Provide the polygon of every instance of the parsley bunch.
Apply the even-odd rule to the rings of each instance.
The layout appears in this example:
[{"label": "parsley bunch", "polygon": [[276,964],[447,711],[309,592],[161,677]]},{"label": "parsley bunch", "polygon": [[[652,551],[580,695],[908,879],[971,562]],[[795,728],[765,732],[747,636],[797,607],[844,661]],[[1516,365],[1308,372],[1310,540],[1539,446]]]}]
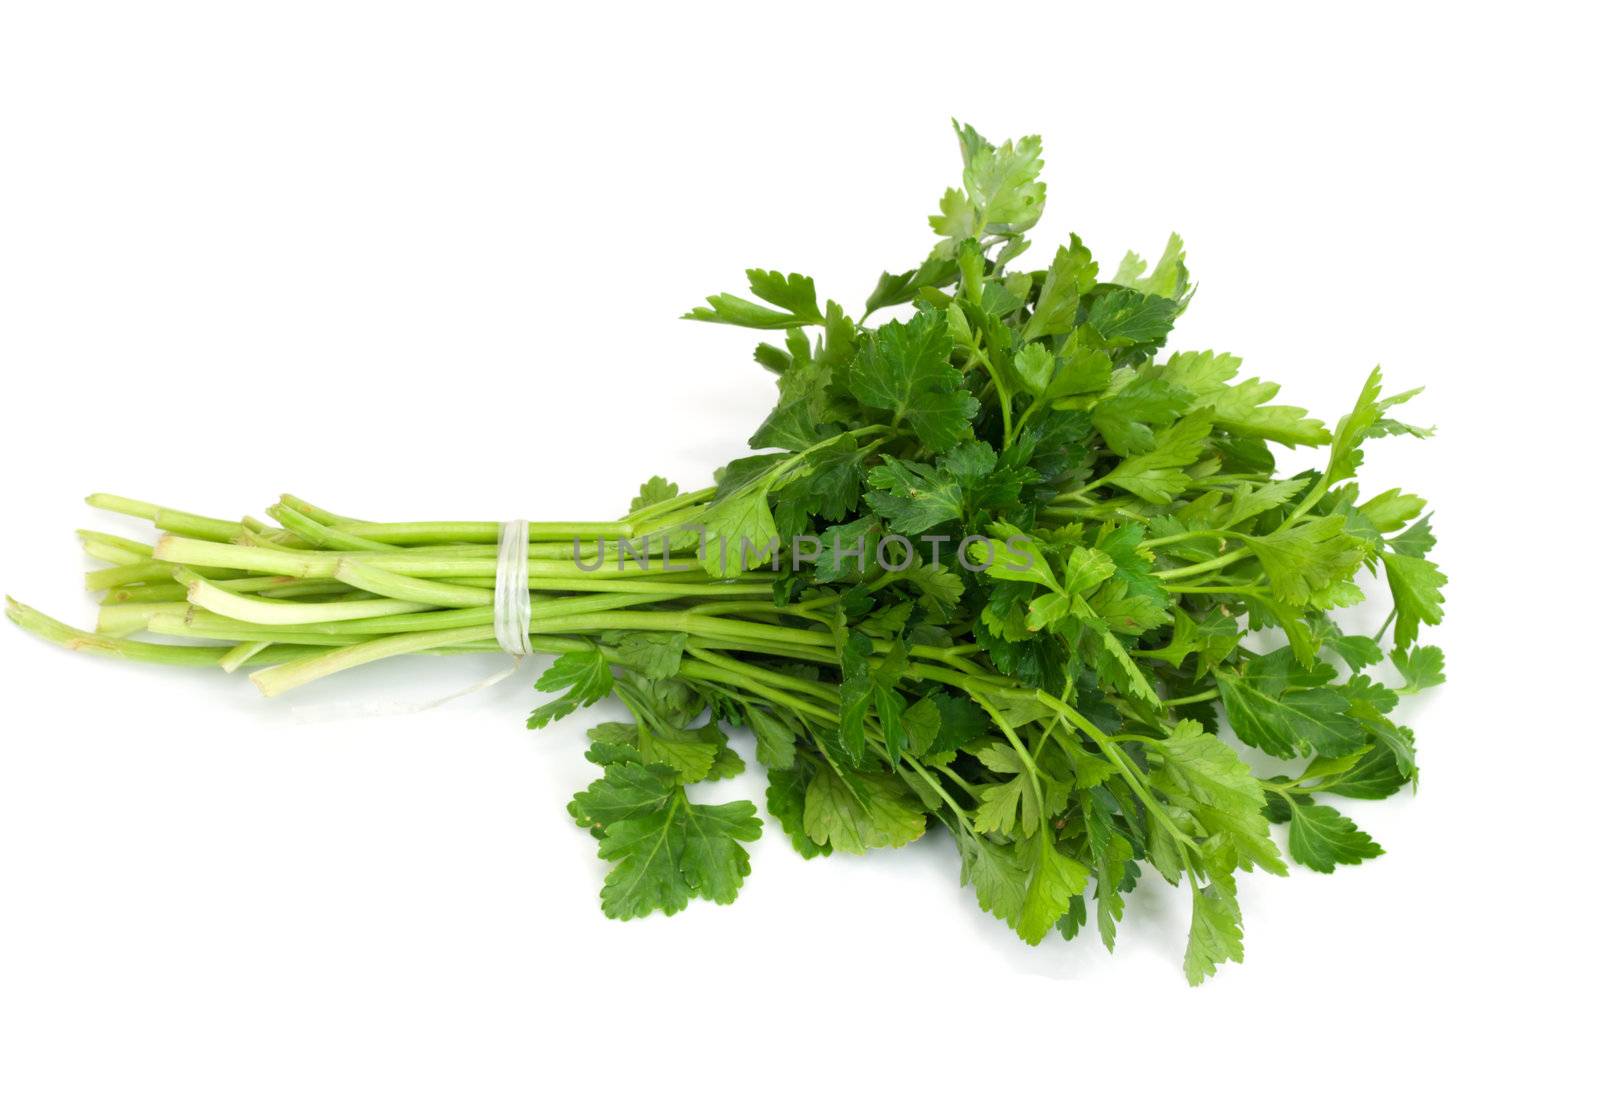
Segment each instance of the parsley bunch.
[{"label": "parsley bunch", "polygon": [[[778,404],[712,486],[688,493],[654,477],[620,521],[532,526],[533,647],[559,656],[537,684],[556,696],[531,714],[537,728],[612,696],[630,715],[589,731],[598,778],[568,805],[612,865],[600,895],[605,914],[624,919],[736,898],[762,825],[752,802],[704,803],[687,790],[743,771],[724,728],[747,729],[768,779],[765,807],[805,858],[903,846],[937,825],[951,833],[978,903],[1032,944],[1094,924],[1106,947],[1114,945],[1127,894],[1150,874],[1189,891],[1193,918],[1183,967],[1195,984],[1244,952],[1235,881],[1242,870],[1288,871],[1270,824],[1287,823],[1287,857],[1323,873],[1383,852],[1332,801],[1386,798],[1417,779],[1413,733],[1394,718],[1401,698],[1444,681],[1440,649],[1419,644],[1420,627],[1441,622],[1445,577],[1427,557],[1434,544],[1423,499],[1395,488],[1364,495],[1355,478],[1368,440],[1429,433],[1391,417],[1415,392],[1384,396],[1376,369],[1331,431],[1223,352],[1162,352],[1193,291],[1179,238],[1150,266],[1131,253],[1107,274],[1075,235],[1038,270],[1019,265],[1046,202],[1038,138],[996,144],[957,124],[964,171],[929,221],[940,240],[920,266],[882,277],[856,320],[801,275],[748,270],[749,296],[715,295],[688,317],[779,333],[754,355],[777,378]],[[493,650],[494,522],[360,522],[286,495],[264,521],[224,522],[108,495],[90,502],[150,519],[166,533],[155,547],[85,532],[89,553],[113,565],[89,577],[107,595],[97,633],[81,633],[11,601],[7,615],[45,638],[91,652],[163,662],[267,666],[252,677],[268,695],[396,653]],[[1343,631],[1334,614],[1364,600],[1359,573],[1382,576],[1394,606],[1375,636]],[[1280,761],[1261,775],[1218,733],[1224,720],[1240,742]],[[1273,447],[1322,451],[1304,470],[1282,476]],[[210,644],[167,646],[127,638],[142,629]],[[872,325],[867,318],[895,305],[904,317]]]}]

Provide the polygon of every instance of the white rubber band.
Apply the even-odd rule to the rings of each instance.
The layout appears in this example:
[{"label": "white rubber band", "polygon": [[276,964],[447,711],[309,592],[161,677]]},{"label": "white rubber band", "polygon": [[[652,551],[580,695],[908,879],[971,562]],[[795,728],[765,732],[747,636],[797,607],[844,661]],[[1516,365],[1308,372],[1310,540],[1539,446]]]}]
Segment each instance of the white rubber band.
[{"label": "white rubber band", "polygon": [[528,633],[531,623],[531,599],[528,588],[528,533],[526,520],[503,523],[499,532],[493,610],[495,638],[500,647],[519,661],[473,684],[443,697],[418,702],[388,701],[380,703],[340,702],[294,707],[290,710],[298,722],[307,723],[385,716],[398,716],[422,713],[492,686],[512,676],[520,665],[520,657],[529,653]]},{"label": "white rubber band", "polygon": [[531,623],[531,601],[528,585],[528,522],[519,519],[502,524],[499,532],[493,608],[493,621],[496,641],[508,654],[519,657],[529,653],[528,634]]}]

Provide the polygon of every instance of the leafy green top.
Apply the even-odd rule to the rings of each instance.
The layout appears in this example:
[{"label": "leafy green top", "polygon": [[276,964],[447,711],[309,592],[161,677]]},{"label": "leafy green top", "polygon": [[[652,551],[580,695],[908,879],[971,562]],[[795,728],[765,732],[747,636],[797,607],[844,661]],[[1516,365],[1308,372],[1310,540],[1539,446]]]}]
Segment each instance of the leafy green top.
[{"label": "leafy green top", "polygon": [[[1112,946],[1127,894],[1148,871],[1192,891],[1192,928],[1184,967],[1192,982],[1243,956],[1236,873],[1286,870],[1270,824],[1288,824],[1288,857],[1321,872],[1383,852],[1326,799],[1379,799],[1417,780],[1413,732],[1393,719],[1399,699],[1445,680],[1439,649],[1417,645],[1421,628],[1441,622],[1445,577],[1428,556],[1435,542],[1423,500],[1394,488],[1364,497],[1354,478],[1371,439],[1429,433],[1390,417],[1414,392],[1385,397],[1374,369],[1350,412],[1331,428],[1277,399],[1278,384],[1241,376],[1241,360],[1225,352],[1162,352],[1194,292],[1181,239],[1173,235],[1153,266],[1129,253],[1108,278],[1076,235],[1039,269],[1014,269],[1046,204],[1038,137],[995,145],[958,123],[963,175],[929,220],[939,240],[917,267],[881,276],[857,322],[801,275],[750,269],[748,297],[719,294],[689,318],[784,333],[754,356],[777,377],[778,403],[750,440],[762,453],[730,462],[714,490],[681,497],[658,477],[634,501],[640,524],[682,545],[695,530],[735,550],[704,553],[704,572],[726,580],[768,562],[776,572],[770,603],[734,613],[682,601],[558,660],[539,685],[565,694],[534,712],[534,726],[615,694],[634,722],[601,725],[589,756],[605,771],[571,806],[613,864],[601,900],[613,917],[682,909],[691,896],[730,901],[749,867],[743,846],[760,831],[751,803],[699,806],[682,789],[743,767],[720,726],[748,727],[769,779],[767,806],[803,856],[905,845],[935,821],[953,832],[979,903],[1031,943],[1086,925],[1091,883],[1099,935]],[[1364,575],[1383,576],[1394,608],[1376,635],[1346,634],[1333,615],[1365,599]],[[1223,730],[1247,747],[1295,764],[1290,775],[1258,778]],[[1328,449],[1315,468],[1279,477],[1274,447]],[[905,314],[870,327],[864,317],[898,306]],[[1380,677],[1389,625],[1391,680]]]}]

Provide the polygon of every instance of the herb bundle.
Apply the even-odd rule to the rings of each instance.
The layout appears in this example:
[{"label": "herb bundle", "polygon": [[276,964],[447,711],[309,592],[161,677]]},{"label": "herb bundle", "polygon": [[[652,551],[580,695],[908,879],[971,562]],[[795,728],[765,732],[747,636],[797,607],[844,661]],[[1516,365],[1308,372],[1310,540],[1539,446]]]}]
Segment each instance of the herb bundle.
[{"label": "herb bundle", "polygon": [[[1413,392],[1383,396],[1375,369],[1334,429],[1275,399],[1279,385],[1240,377],[1241,361],[1223,352],[1161,353],[1193,290],[1177,236],[1152,266],[1131,254],[1106,273],[1075,235],[1040,269],[1018,268],[1046,199],[1037,137],[996,145],[958,124],[964,174],[930,219],[940,242],[916,269],[882,276],[857,320],[799,275],[749,270],[749,296],[714,295],[689,318],[776,332],[754,355],[777,378],[778,404],[712,486],[686,493],[653,477],[619,521],[530,525],[531,648],[558,655],[537,685],[555,696],[529,717],[538,728],[611,696],[631,715],[588,732],[599,777],[568,806],[612,864],[600,896],[606,915],[623,919],[736,898],[762,825],[752,802],[704,803],[698,788],[743,770],[726,729],[747,729],[767,776],[766,809],[805,858],[907,845],[937,824],[951,833],[978,903],[1032,944],[1094,928],[1113,947],[1128,893],[1149,874],[1189,891],[1193,920],[1183,967],[1193,983],[1243,955],[1237,873],[1288,870],[1269,825],[1286,822],[1288,858],[1324,873],[1383,852],[1331,801],[1386,798],[1417,779],[1413,733],[1394,718],[1401,697],[1444,681],[1442,655],[1418,634],[1442,619],[1442,585],[1423,499],[1395,488],[1364,495],[1355,479],[1368,440],[1423,431],[1390,416]],[[493,650],[497,523],[358,521],[286,495],[260,520],[225,521],[97,494],[90,504],[150,519],[163,534],[154,546],[84,531],[87,553],[111,565],[87,578],[105,596],[96,633],[77,631],[8,599],[8,617],[43,638],[91,653],[174,664],[257,667],[251,678],[268,696],[391,655]],[[1344,632],[1333,615],[1363,600],[1360,572],[1383,578],[1394,606],[1376,636]],[[1325,450],[1306,471],[1280,476],[1272,445]],[[1219,733],[1223,720],[1242,743],[1283,762],[1261,777]],[[905,317],[870,326],[868,316],[901,305]],[[131,639],[140,631],[184,638],[182,645]]]}]

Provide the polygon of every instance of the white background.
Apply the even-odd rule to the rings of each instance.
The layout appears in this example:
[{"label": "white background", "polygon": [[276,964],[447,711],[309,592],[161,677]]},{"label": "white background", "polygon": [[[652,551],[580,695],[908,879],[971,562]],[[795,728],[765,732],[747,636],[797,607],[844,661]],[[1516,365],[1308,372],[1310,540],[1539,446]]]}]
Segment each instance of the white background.
[{"label": "white background", "polygon": [[937,836],[906,850],[802,863],[770,824],[739,902],[620,925],[597,911],[603,865],[563,805],[589,779],[579,718],[538,734],[524,730],[531,675],[419,717],[303,723],[293,705],[439,696],[494,669],[491,657],[379,667],[269,703],[239,678],[77,659],[5,629],[0,644],[0,1088],[9,1093],[518,1092],[557,1086],[770,1090],[1125,1089],[1383,1091],[1472,1080],[1578,1087],[1594,1010],[1594,733],[1590,556],[1595,221],[1593,26],[1578,6],[1193,6],[853,4],[593,6],[578,16],[541,5],[6,3],[0,26],[0,577],[7,592],[82,625],[93,620],[73,528],[129,529],[78,501],[98,489],[224,516],[259,510],[283,490],[377,518],[612,518],[651,472],[697,486],[740,448],[774,395],[747,333],[677,321],[705,293],[738,289],[746,265],[803,271],[855,310],[881,270],[911,267],[933,242],[924,219],[959,172],[951,113],[995,137],[1041,133],[1050,192],[1041,245],[1078,231],[1106,263],[1182,230],[1201,290],[1172,344],[1232,351],[1325,419],[1341,414],[1376,361],[1397,387],[1428,385],[1411,418],[1441,426],[1437,439],[1369,446],[1368,488],[1402,485],[1433,500],[1448,586],[1449,686],[1406,713],[1421,739],[1421,793],[1350,809],[1389,852],[1361,868],[1243,881],[1248,960],[1192,991],[1180,975],[1187,902],[1163,886],[1140,889],[1112,958],[1090,937],[1028,950],[957,888],[954,848]]}]

